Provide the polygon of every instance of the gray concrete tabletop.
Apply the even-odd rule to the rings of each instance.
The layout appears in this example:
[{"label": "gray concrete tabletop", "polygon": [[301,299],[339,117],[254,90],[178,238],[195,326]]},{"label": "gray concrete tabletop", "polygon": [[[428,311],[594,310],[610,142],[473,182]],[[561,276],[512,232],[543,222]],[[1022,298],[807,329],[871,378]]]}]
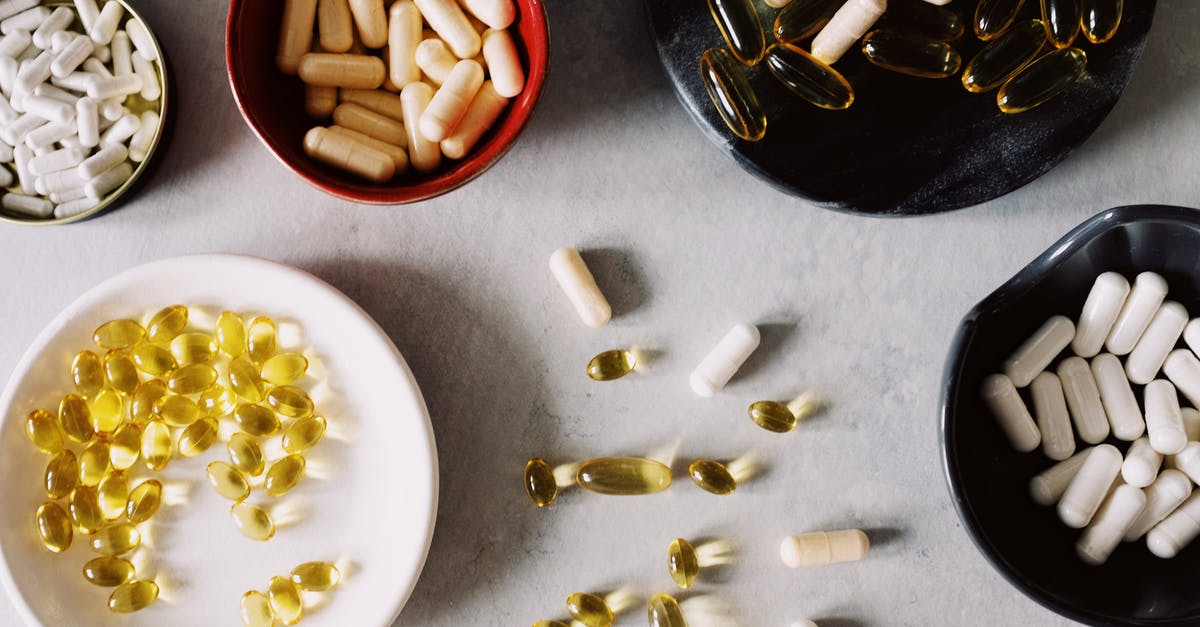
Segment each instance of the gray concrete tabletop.
[{"label": "gray concrete tabletop", "polygon": [[[344,203],[311,188],[274,160],[241,119],[227,85],[223,44],[227,2],[135,0],[164,44],[178,81],[178,125],[159,169],[135,199],[119,209],[80,224],[47,229],[0,224],[6,296],[0,340],[0,377],[5,379],[42,326],[75,297],[112,274],[150,260],[194,252],[238,252],[279,260],[311,272],[348,294],[381,324],[410,363],[430,408],[440,456],[441,499],[435,536],[423,574],[397,625],[527,625],[541,618],[562,618],[568,593],[629,587],[642,597],[674,588],[664,565],[672,538],[724,537],[737,544],[737,562],[694,590],[726,613],[726,624],[781,627],[807,617],[826,625],[1065,624],[1005,582],[977,552],[957,519],[942,475],[936,430],[939,383],[949,340],[962,314],[1074,225],[1105,208],[1137,202],[1200,206],[1200,5],[1192,0],[1161,0],[1144,56],[1123,98],[1093,136],[1058,167],[1014,193],[970,209],[915,219],[871,219],[826,211],[767,187],[709,144],[676,101],[650,42],[641,0],[553,0],[548,4],[554,48],[550,78],[536,114],[512,151],[482,177],[452,194],[411,206],[371,207]],[[679,460],[756,454],[766,471],[725,498],[702,493],[685,478],[658,497],[613,498],[568,492],[554,508],[538,511],[524,494],[520,472],[531,455],[562,462],[609,454],[641,454],[673,449]],[[826,568],[790,571],[778,559],[778,542],[789,533],[845,527],[865,528],[876,540],[866,561]],[[547,270],[548,256],[559,246],[580,247],[615,308],[614,320],[597,331],[582,326]],[[758,323],[764,343],[725,391],[708,401],[693,395],[686,382],[691,369],[732,324]],[[788,435],[769,434],[750,424],[744,408],[761,397],[781,400],[810,387],[826,401],[827,410]],[[646,373],[601,385],[584,377],[583,365],[600,350],[636,344],[655,351]],[[618,618],[618,625],[645,624],[644,604]],[[10,600],[0,594],[0,622],[17,623]]]}]

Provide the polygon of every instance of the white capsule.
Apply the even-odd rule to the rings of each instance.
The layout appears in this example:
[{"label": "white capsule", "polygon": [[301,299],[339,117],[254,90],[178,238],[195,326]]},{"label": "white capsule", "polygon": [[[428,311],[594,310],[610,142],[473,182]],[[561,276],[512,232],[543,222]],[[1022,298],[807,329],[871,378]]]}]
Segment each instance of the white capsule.
[{"label": "white capsule", "polygon": [[1200,442],[1188,442],[1186,446],[1177,454],[1174,457],[1175,468],[1185,474],[1194,482],[1200,481]]},{"label": "white capsule", "polygon": [[138,129],[131,138],[129,146],[129,156],[132,161],[140,163],[146,159],[158,129],[159,121],[159,115],[152,111],[145,111],[141,116],[140,123]]},{"label": "white capsule", "polygon": [[47,195],[51,202],[57,205],[67,203],[71,201],[86,197],[86,193],[82,185],[82,186],[61,192],[52,192]]},{"label": "white capsule", "polygon": [[1064,460],[1072,456],[1075,450],[1075,438],[1060,381],[1054,373],[1044,372],[1036,377],[1030,386],[1037,426],[1041,436],[1041,443],[1044,454],[1052,460]]},{"label": "white capsule", "polygon": [[1088,448],[1077,453],[1068,459],[1060,462],[1040,473],[1031,480],[1029,489],[1032,499],[1041,506],[1051,506],[1057,503],[1074,477],[1078,472],[1092,449]]},{"label": "white capsule", "polygon": [[57,55],[51,65],[51,72],[52,76],[60,78],[68,76],[81,66],[94,51],[94,43],[88,38],[81,35],[72,39]]},{"label": "white capsule", "polygon": [[76,71],[64,77],[52,77],[51,84],[67,90],[86,94],[92,84],[96,82],[99,77],[89,72],[84,72]]},{"label": "white capsule", "polygon": [[1200,361],[1190,349],[1178,349],[1170,352],[1164,362],[1162,370],[1164,374],[1193,405],[1200,405]]},{"label": "white capsule", "polygon": [[4,142],[14,146],[22,144],[29,133],[45,124],[45,121],[40,117],[29,113],[25,113],[6,125],[0,132],[0,137]]},{"label": "white capsule", "polygon": [[47,96],[29,95],[24,98],[24,105],[27,112],[38,116],[50,122],[63,123],[74,121],[75,111],[73,106],[56,99]]},{"label": "white capsule", "polygon": [[72,200],[55,206],[53,214],[55,218],[60,219],[74,216],[94,208],[99,203],[91,198],[84,197],[79,199]]},{"label": "white capsule", "polygon": [[8,100],[0,97],[0,126],[6,126],[10,124],[20,117],[20,113],[13,109]]},{"label": "white capsule", "polygon": [[14,177],[11,171],[6,168],[0,167],[0,187],[5,188],[10,187],[13,183]]},{"label": "white capsule", "polygon": [[68,105],[72,108],[75,107],[80,97],[58,87],[48,83],[44,83],[35,88],[34,95],[48,97]]},{"label": "white capsule", "polygon": [[43,51],[36,57],[19,68],[17,76],[17,83],[18,89],[31,93],[37,86],[50,78],[51,74],[51,68],[55,56],[52,51]]},{"label": "white capsule", "polygon": [[1150,485],[1156,478],[1163,460],[1163,456],[1152,448],[1148,438],[1143,437],[1134,441],[1128,450],[1122,465],[1121,474],[1125,482],[1134,487],[1141,488]]},{"label": "white capsule", "polygon": [[140,118],[130,113],[125,115],[114,123],[101,137],[101,144],[111,144],[124,142],[135,134],[140,126]]},{"label": "white capsule", "polygon": [[1114,489],[1097,511],[1088,527],[1076,544],[1077,553],[1084,562],[1093,565],[1099,565],[1106,561],[1145,506],[1146,497],[1142,490],[1131,485],[1121,484]]},{"label": "white capsule", "polygon": [[67,7],[60,6],[54,9],[50,14],[34,31],[31,36],[32,43],[43,50],[52,48],[51,38],[55,33],[62,32],[71,24],[75,17],[75,13]]},{"label": "white capsule", "polygon": [[142,81],[140,77],[136,75],[117,76],[97,79],[88,88],[88,96],[100,100],[105,100],[120,96],[125,96],[142,91]]},{"label": "white capsule", "polygon": [[95,148],[99,143],[99,122],[98,107],[96,101],[90,97],[79,98],[76,104],[76,117],[79,140],[81,145],[88,148]]},{"label": "white capsule", "polygon": [[86,151],[81,147],[59,149],[34,158],[29,162],[30,172],[36,176],[41,176],[58,171],[76,167],[85,159]]},{"label": "white capsule", "polygon": [[419,119],[419,130],[431,142],[439,142],[452,132],[464,116],[471,102],[484,80],[484,71],[478,62],[469,59],[458,62],[436,92]]},{"label": "white capsule", "polygon": [[[14,152],[13,147],[1,141],[0,142],[0,163],[9,163],[13,161],[14,157]],[[9,184],[0,185],[0,187],[6,187],[11,183],[11,179]]]},{"label": "white capsule", "polygon": [[444,42],[436,38],[422,40],[417,46],[414,57],[417,66],[435,85],[441,85],[454,67],[458,60],[449,49]]},{"label": "white capsule", "polygon": [[1118,316],[1130,290],[1129,282],[1120,274],[1113,272],[1105,272],[1097,277],[1086,300],[1076,326],[1076,332],[1072,344],[1072,350],[1079,356],[1090,358],[1100,352]]},{"label": "white capsule", "polygon": [[592,274],[578,251],[574,248],[564,247],[553,252],[549,261],[550,270],[561,288],[568,298],[583,323],[591,328],[597,328],[607,323],[611,317],[611,307],[596,283]]},{"label": "white capsule", "polygon": [[0,0],[0,20],[4,20],[17,14],[39,5],[42,0]]},{"label": "white capsule", "polygon": [[887,6],[886,0],[849,0],[837,10],[830,20],[813,39],[811,46],[812,56],[825,63],[831,65],[841,58],[843,54],[871,28],[885,11]]},{"label": "white capsule", "polygon": [[53,213],[54,205],[47,200],[34,196],[12,193],[5,193],[0,201],[0,205],[5,209],[25,215],[35,217],[43,218],[50,217]]},{"label": "white capsule", "polygon": [[161,89],[157,72],[154,68],[152,62],[141,55],[140,52],[135,52],[132,59],[135,74],[141,79],[142,86],[141,93],[142,98],[148,101],[153,101],[158,99],[161,95]]},{"label": "white capsule", "polygon": [[28,48],[31,44],[31,36],[28,30],[16,30],[0,38],[0,56],[14,58]]},{"label": "white capsule", "polygon": [[1142,436],[1145,430],[1144,418],[1119,358],[1109,353],[1102,353],[1091,360],[1091,368],[1113,435],[1120,440],[1132,441]]},{"label": "white capsule", "polygon": [[1123,538],[1125,542],[1136,541],[1172,512],[1191,495],[1193,482],[1179,470],[1167,469],[1161,472],[1156,480],[1143,490],[1146,497],[1145,507],[1127,530]]},{"label": "white capsule", "polygon": [[1057,373],[1061,382],[1070,413],[1080,439],[1089,444],[1096,444],[1107,438],[1110,432],[1109,420],[1104,409],[1096,382],[1087,361],[1077,356],[1065,358],[1058,366]]},{"label": "white capsule", "polygon": [[[121,104],[120,99],[110,99],[98,103],[100,108],[101,118],[110,124],[131,113]],[[106,128],[102,120],[101,128]]]},{"label": "white capsule", "polygon": [[440,142],[441,152],[450,159],[461,159],[473,148],[504,110],[509,100],[496,92],[490,79],[481,86],[463,118],[451,134]]},{"label": "white capsule", "polygon": [[1108,337],[1105,344],[1108,351],[1120,356],[1131,352],[1162,303],[1167,293],[1167,285],[1162,276],[1152,272],[1143,272],[1136,277],[1134,284]]},{"label": "white capsule", "polygon": [[13,154],[15,168],[17,172],[20,189],[23,194],[28,195],[36,194],[36,177],[29,172],[28,163],[33,157],[32,150],[22,143],[14,147]]},{"label": "white capsule", "polygon": [[1076,475],[1071,481],[1058,503],[1057,509],[1060,519],[1068,526],[1074,528],[1083,528],[1089,523],[1121,470],[1122,458],[1120,453],[1113,445],[1102,444],[1093,448]]},{"label": "white capsule", "polygon": [[91,58],[96,60],[102,64],[108,64],[111,60],[111,48],[107,45],[100,46],[96,46],[92,55]]},{"label": "white capsule", "polygon": [[112,78],[113,75],[106,65],[95,56],[86,60],[82,67],[84,71],[96,75],[98,79],[108,78]]},{"label": "white capsule", "polygon": [[481,41],[479,34],[472,25],[455,0],[413,0],[418,9],[429,25],[447,44],[460,59],[471,59],[480,53]]},{"label": "white capsule", "polygon": [[125,183],[132,175],[132,169],[129,163],[125,162],[92,179],[86,184],[85,189],[88,197],[97,201],[102,200],[105,196]]},{"label": "white capsule", "polygon": [[1182,418],[1175,387],[1169,381],[1160,379],[1150,382],[1144,389],[1145,419],[1150,442],[1155,450],[1165,455],[1174,455],[1182,451],[1188,441],[1186,432],[1183,426]]},{"label": "white capsule", "polygon": [[1185,407],[1181,409],[1181,415],[1183,422],[1185,432],[1189,441],[1196,441],[1200,440],[1200,411],[1190,407]]},{"label": "white capsule", "polygon": [[758,346],[761,338],[759,331],[754,325],[740,323],[733,326],[701,362],[691,374],[690,383],[692,390],[697,394],[704,397],[710,397],[723,388],[750,355]]},{"label": "white capsule", "polygon": [[1182,305],[1169,300],[1162,305],[1152,319],[1134,348],[1129,354],[1126,361],[1126,370],[1131,382],[1139,384],[1147,383],[1155,378],[1168,354],[1174,347],[1188,321],[1188,313]]},{"label": "white capsule", "polygon": [[76,37],[81,36],[75,34],[70,31],[63,30],[54,33],[51,37],[50,41],[51,43],[50,50],[56,54],[60,54],[63,49]]},{"label": "white capsule", "polygon": [[47,149],[57,142],[77,133],[77,128],[73,121],[67,122],[51,122],[32,131],[25,137],[25,144],[30,148],[35,150]]},{"label": "white capsule", "polygon": [[1072,342],[1075,331],[1074,325],[1066,316],[1052,316],[1012,354],[1004,363],[1004,371],[1018,388],[1025,387],[1054,360],[1057,355]]},{"label": "white capsule", "polygon": [[1173,512],[1167,516],[1146,534],[1147,546],[1152,553],[1161,558],[1167,559],[1172,558],[1195,539],[1200,533],[1200,492],[1195,491]]},{"label": "white capsule", "polygon": [[115,34],[110,46],[112,57],[113,72],[114,76],[119,76],[128,75],[133,73],[133,63],[132,59],[133,49],[130,39],[126,31],[120,30]]},{"label": "white capsule", "polygon": [[497,93],[506,97],[516,97],[523,89],[526,78],[514,43],[507,30],[493,30],[489,29],[482,34],[482,54],[487,64],[489,73]]},{"label": "white capsule", "polygon": [[39,25],[49,17],[51,12],[47,7],[36,6],[6,19],[0,22],[0,33],[6,35],[18,30],[34,31]]},{"label": "white capsule", "polygon": [[54,193],[61,193],[82,188],[86,185],[86,180],[80,177],[76,169],[70,169],[49,173],[37,178],[38,192],[47,195]]},{"label": "white capsule", "polygon": [[75,7],[80,19],[84,32],[89,32],[100,12],[95,0],[74,0]]},{"label": "white capsule", "polygon": [[115,144],[108,144],[82,162],[77,168],[79,177],[83,181],[88,181],[114,168],[128,158],[128,150],[124,144],[117,143]]},{"label": "white capsule", "polygon": [[101,9],[99,14],[87,33],[96,45],[105,46],[110,43],[118,28],[124,13],[124,7],[118,2],[106,2]]},{"label": "white capsule", "polygon": [[130,40],[136,48],[137,52],[150,61],[158,61],[158,53],[152,37],[146,27],[141,22],[131,18],[126,24],[126,31]]}]

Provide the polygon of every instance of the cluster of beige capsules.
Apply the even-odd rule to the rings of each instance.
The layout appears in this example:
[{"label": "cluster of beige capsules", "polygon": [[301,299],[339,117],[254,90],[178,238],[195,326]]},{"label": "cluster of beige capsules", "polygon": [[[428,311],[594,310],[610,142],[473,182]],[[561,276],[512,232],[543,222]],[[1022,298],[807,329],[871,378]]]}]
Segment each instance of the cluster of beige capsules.
[{"label": "cluster of beige capsules", "polygon": [[509,27],[517,16],[512,0],[462,0],[462,8],[456,0],[398,0],[385,7],[384,0],[286,0],[276,62],[283,73],[298,76],[305,84],[305,111],[318,121],[332,118],[333,126],[312,128],[304,138],[304,150],[311,158],[379,184],[412,168],[425,174],[439,168],[443,156],[456,160],[465,157],[515,96],[524,89],[525,76]]},{"label": "cluster of beige capsules", "polygon": [[[150,521],[164,501],[164,483],[144,476],[137,462],[148,472],[161,472],[174,458],[182,461],[199,455],[225,438],[229,461],[214,461],[206,466],[208,481],[220,495],[233,501],[229,514],[243,535],[264,542],[274,537],[275,524],[268,510],[247,500],[260,474],[264,493],[271,499],[286,494],[304,477],[306,464],[303,454],[323,438],[327,425],[306,391],[294,384],[308,372],[308,358],[297,352],[277,352],[277,327],[271,317],[257,316],[247,325],[239,314],[225,310],[217,316],[214,329],[201,329],[184,305],[171,305],[150,316],[145,326],[132,319],[111,320],[97,327],[92,339],[104,356],[90,349],[81,350],[72,360],[70,374],[75,391],[64,396],[56,414],[41,408],[31,412],[25,421],[26,433],[35,447],[52,456],[43,475],[47,501],[37,508],[36,527],[44,546],[56,554],[69,549],[76,531],[88,535],[89,546],[101,556],[86,563],[82,571],[90,583],[115,588],[107,603],[113,612],[132,612],[152,604],[159,594],[153,578],[135,579],[134,563],[122,557],[141,546],[140,526]],[[286,625],[300,617],[288,600],[300,594],[273,580],[268,601]],[[323,572],[311,565],[292,575],[299,585],[320,588],[322,582],[341,577],[331,564]],[[280,457],[269,461],[264,453],[264,439],[279,435]],[[243,601],[243,616],[262,616],[262,610],[246,611],[256,597],[249,593]],[[246,621],[256,627],[272,623]]]},{"label": "cluster of beige capsules", "polygon": [[[1093,44],[1105,43],[1115,35],[1122,17],[1124,0],[1040,0],[1041,19],[1017,20],[1026,0],[979,0],[974,9],[973,34],[986,44],[965,66],[953,43],[966,32],[959,14],[944,6],[951,0],[767,0],[767,5],[781,9],[774,22],[775,42],[768,46],[753,0],[708,0],[709,9],[728,47],[707,49],[700,59],[701,78],[713,102],[729,129],[745,141],[759,141],[766,133],[767,117],[745,71],[762,61],[775,79],[806,101],[823,109],[840,110],[850,107],[856,95],[849,81],[832,66],[858,41],[865,59],[883,69],[916,77],[939,79],[961,74],[962,87],[973,94],[995,91],[999,111],[1010,114],[1025,112],[1050,100],[1084,77],[1087,58],[1085,51],[1073,45],[1081,32]],[[801,45],[811,37],[810,50]]]},{"label": "cluster of beige capsules", "polygon": [[[554,466],[540,457],[527,460],[524,475],[525,489],[538,508],[552,506],[560,489],[577,485],[592,492],[608,495],[645,495],[664,491],[672,484],[672,469],[661,461],[645,457],[605,457]],[[785,538],[780,549],[781,560],[792,568],[859,560],[864,557],[870,544],[866,534],[856,528],[836,531],[806,533]],[[578,250],[564,247],[551,254],[550,269],[583,322],[590,327],[601,327],[611,319],[611,308]],[[688,382],[696,394],[709,398],[724,387],[759,344],[760,334],[755,326],[737,323],[693,371]],[[668,548],[667,570],[678,587],[686,590],[694,584],[702,568],[729,563],[732,559],[731,544],[722,540],[708,541],[695,545],[683,538],[676,538]],[[705,458],[690,462],[687,473],[697,486],[713,494],[728,495],[754,473],[756,464],[748,455],[726,464]],[[618,613],[630,607],[632,594],[622,589],[604,596],[585,592],[572,593],[565,604],[573,620],[587,627],[609,627]],[[806,392],[788,404],[769,400],[755,402],[749,406],[749,416],[756,425],[773,433],[791,432],[799,422],[819,409],[814,395]],[[634,372],[638,365],[637,349],[615,349],[598,354],[585,368],[589,377],[598,381],[613,381]],[[668,593],[659,593],[650,598],[647,608],[650,627],[684,627],[686,623],[680,603]],[[566,627],[562,621],[550,620],[536,622],[533,627]],[[796,625],[815,625],[810,620]]]}]

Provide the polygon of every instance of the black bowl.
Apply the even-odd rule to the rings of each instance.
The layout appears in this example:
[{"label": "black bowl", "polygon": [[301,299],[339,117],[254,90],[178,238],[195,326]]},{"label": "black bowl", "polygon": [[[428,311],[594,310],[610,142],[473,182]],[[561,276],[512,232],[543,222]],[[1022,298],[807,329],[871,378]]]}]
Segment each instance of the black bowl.
[{"label": "black bowl", "polygon": [[1153,556],[1142,541],[1120,546],[1103,566],[1087,566],[1074,553],[1078,533],[1059,522],[1054,508],[1036,505],[1028,494],[1029,479],[1054,463],[1038,451],[1022,454],[1013,450],[982,403],[979,392],[982,378],[999,370],[1006,356],[1051,315],[1060,314],[1076,319],[1097,274],[1114,270],[1131,279],[1140,271],[1160,272],[1170,284],[1169,298],[1185,305],[1192,312],[1200,312],[1200,211],[1179,207],[1139,205],[1115,208],[1096,215],[1069,233],[967,313],[956,333],[945,368],[941,412],[941,446],[945,475],[959,516],[975,545],[1000,573],[1027,596],[1059,614],[1090,624],[1173,625],[1200,625],[1200,541],[1168,561]]}]

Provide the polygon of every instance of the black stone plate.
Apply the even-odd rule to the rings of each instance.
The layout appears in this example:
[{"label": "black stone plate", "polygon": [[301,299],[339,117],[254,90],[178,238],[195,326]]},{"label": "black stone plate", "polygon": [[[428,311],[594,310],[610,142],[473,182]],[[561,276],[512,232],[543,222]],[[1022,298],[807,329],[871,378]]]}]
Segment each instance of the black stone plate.
[{"label": "black stone plate", "polygon": [[[699,58],[706,49],[725,45],[704,0],[646,0],[650,26],[661,60],[682,104],[711,141],[751,172],[785,192],[798,195],[832,210],[883,216],[918,215],[942,212],[979,204],[1023,186],[1054,167],[1095,130],[1120,97],[1141,55],[1156,7],[1156,0],[1126,0],[1124,18],[1114,39],[1096,46],[1080,36],[1076,44],[1088,54],[1088,76],[1054,100],[1023,114],[1007,115],[998,111],[994,92],[973,95],[963,89],[959,77],[924,79],[893,73],[871,65],[855,45],[834,65],[855,86],[856,100],[847,111],[827,111],[808,104],[775,80],[762,62],[747,71],[768,118],[766,135],[759,143],[740,140],[727,129],[711,102],[700,79]],[[948,5],[964,18],[968,32],[954,44],[966,63],[982,46],[970,29],[974,0],[955,0]],[[776,10],[754,0],[769,42]],[[1039,0],[1027,0],[1018,20],[1039,17]]]}]

